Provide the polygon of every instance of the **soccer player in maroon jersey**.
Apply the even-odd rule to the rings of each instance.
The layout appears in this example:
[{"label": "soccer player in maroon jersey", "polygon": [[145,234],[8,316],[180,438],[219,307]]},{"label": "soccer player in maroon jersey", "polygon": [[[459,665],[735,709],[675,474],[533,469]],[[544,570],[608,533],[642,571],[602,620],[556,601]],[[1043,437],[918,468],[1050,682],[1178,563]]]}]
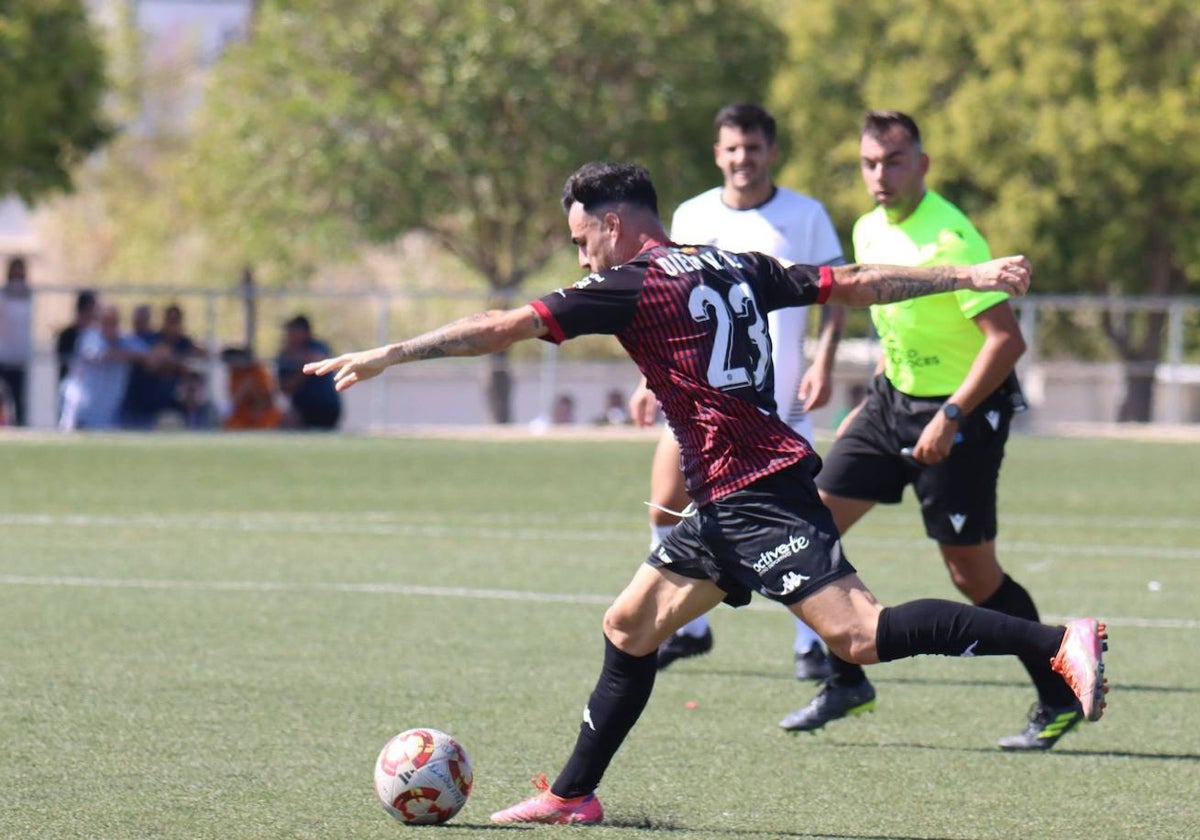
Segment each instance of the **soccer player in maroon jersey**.
[{"label": "soccer player in maroon jersey", "polygon": [[670,243],[657,213],[657,197],[647,171],[632,164],[588,163],[568,178],[562,200],[580,263],[593,274],[517,309],[476,313],[415,338],[306,365],[309,375],[334,374],[338,391],[376,376],[391,365],[437,357],[483,355],[535,337],[558,342],[586,333],[613,333],[638,365],[680,440],[686,482],[695,507],[653,552],[604,615],[605,655],[600,677],[588,701],[573,752],[552,785],[539,780],[540,793],[492,816],[497,823],[599,823],[604,815],[595,791],[613,756],[640,715],[655,683],[657,647],[678,627],[723,602],[746,605],[754,592],[781,603],[816,630],[838,657],[864,665],[922,654],[958,656],[1021,655],[1046,657],[1072,688],[1092,721],[1104,711],[1103,623],[1083,618],[1055,627],[952,601],[925,599],[883,608],[842,554],[838,531],[812,480],[819,461],[808,442],[775,415],[766,312],[781,307],[830,303],[860,306],[961,289],[996,290],[1020,296],[1029,286],[1030,268],[1024,257],[1007,257],[978,265],[919,268],[862,265],[785,267],[773,258]]}]

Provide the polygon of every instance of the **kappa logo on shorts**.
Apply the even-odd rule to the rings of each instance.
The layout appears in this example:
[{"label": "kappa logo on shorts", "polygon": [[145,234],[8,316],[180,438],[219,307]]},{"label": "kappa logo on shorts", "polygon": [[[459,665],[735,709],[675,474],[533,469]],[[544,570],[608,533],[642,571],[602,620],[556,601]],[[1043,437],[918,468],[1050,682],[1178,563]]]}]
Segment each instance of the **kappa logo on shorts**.
[{"label": "kappa logo on shorts", "polygon": [[811,578],[794,572],[787,572],[781,580],[781,588],[782,594],[786,595],[791,593],[797,589],[806,581]]},{"label": "kappa logo on shorts", "polygon": [[985,417],[988,423],[994,431],[998,430],[1000,419],[1000,412],[993,410],[986,412]]},{"label": "kappa logo on shorts", "polygon": [[956,533],[961,533],[963,527],[968,517],[966,514],[949,514],[948,516],[952,526]]},{"label": "kappa logo on shorts", "polygon": [[761,553],[759,560],[753,564],[754,571],[761,575],[782,561],[808,548],[809,544],[808,538],[804,536],[793,536],[786,542],[771,550]]}]

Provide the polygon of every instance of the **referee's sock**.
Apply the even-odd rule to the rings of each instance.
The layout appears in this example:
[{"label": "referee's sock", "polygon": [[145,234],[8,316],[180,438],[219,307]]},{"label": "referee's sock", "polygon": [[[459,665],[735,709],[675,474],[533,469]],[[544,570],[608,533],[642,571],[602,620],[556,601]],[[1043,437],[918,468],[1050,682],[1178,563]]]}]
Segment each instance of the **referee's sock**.
[{"label": "referee's sock", "polygon": [[966,657],[996,655],[1012,655],[1047,661],[1056,655],[1065,632],[1065,628],[1045,625],[991,610],[939,599],[919,599],[894,607],[884,608],[880,614],[876,634],[876,650],[880,660],[884,662],[924,654]]},{"label": "referee's sock", "polygon": [[[1019,656],[1020,660],[1028,673],[1035,687],[1040,702],[1053,707],[1062,707],[1075,703],[1075,695],[1062,677],[1054,672],[1047,657]],[[1040,621],[1039,613],[1030,595],[1021,585],[1005,574],[999,589],[978,606],[1035,622]]]},{"label": "referee's sock", "polygon": [[590,794],[596,789],[612,758],[639,717],[649,699],[656,677],[656,654],[637,657],[621,651],[605,636],[605,657],[601,674],[584,710],[584,716],[572,755],[551,786],[551,792],[560,797],[568,798]]}]

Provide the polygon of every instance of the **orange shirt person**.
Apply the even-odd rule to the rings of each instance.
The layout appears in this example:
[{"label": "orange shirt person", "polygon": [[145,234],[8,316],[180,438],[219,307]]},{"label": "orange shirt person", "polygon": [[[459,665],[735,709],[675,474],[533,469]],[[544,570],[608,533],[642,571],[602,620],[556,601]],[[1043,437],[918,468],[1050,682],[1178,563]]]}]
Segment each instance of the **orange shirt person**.
[{"label": "orange shirt person", "polygon": [[275,401],[275,384],[265,365],[255,360],[243,351],[227,352],[223,354],[229,367],[229,391],[233,409],[222,425],[228,430],[271,429],[280,427],[284,414]]}]

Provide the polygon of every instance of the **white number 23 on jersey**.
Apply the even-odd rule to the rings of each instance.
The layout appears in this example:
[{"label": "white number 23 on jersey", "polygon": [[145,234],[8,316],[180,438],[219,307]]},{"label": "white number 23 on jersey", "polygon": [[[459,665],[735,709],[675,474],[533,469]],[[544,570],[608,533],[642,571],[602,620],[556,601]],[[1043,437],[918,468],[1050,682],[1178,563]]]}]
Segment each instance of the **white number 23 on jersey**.
[{"label": "white number 23 on jersey", "polygon": [[[752,384],[756,390],[761,388],[766,376],[771,347],[766,322],[759,310],[752,291],[746,282],[730,285],[726,295],[713,287],[700,285],[691,292],[688,303],[690,313],[695,321],[703,323],[712,320],[716,324],[712,355],[708,367],[708,381],[714,387],[723,391]],[[752,356],[756,361],[753,371],[746,367],[733,365],[735,350],[742,349],[747,341],[752,344],[756,352]]]}]

